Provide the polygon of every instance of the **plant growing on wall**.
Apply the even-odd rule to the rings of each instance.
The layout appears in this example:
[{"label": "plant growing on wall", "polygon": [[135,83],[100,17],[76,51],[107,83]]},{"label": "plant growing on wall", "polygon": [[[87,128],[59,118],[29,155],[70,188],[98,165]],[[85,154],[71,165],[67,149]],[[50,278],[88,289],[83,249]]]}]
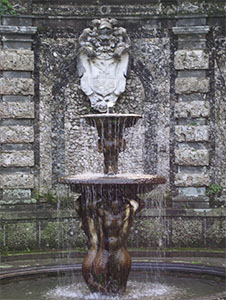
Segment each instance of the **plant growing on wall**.
[{"label": "plant growing on wall", "polygon": [[12,4],[7,0],[0,0],[0,15],[8,14],[13,15],[17,14],[16,13],[14,9]]}]

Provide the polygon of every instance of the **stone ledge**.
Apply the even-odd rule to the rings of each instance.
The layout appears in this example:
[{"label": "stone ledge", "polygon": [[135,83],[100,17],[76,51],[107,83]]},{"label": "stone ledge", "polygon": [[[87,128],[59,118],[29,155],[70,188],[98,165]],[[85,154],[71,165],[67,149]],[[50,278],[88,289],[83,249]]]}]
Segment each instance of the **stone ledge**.
[{"label": "stone ledge", "polygon": [[176,78],[175,83],[175,92],[178,94],[182,94],[201,93],[209,93],[210,83],[208,78],[204,78],[202,79],[198,77],[187,77],[185,78]]},{"label": "stone ledge", "polygon": [[10,174],[1,174],[0,177],[0,188],[3,189],[13,189],[20,188],[18,189],[25,188],[34,188],[34,176],[31,174],[27,174],[20,172],[16,172],[18,173]]},{"label": "stone ledge", "polygon": [[5,50],[1,51],[0,52],[0,70],[4,70],[23,71],[33,71],[34,69],[34,55],[33,51],[27,50]]},{"label": "stone ledge", "polygon": [[24,102],[0,102],[0,117],[3,118],[15,118],[22,119],[20,118],[27,119],[33,119],[34,117],[34,105],[32,102],[28,101]]},{"label": "stone ledge", "polygon": [[204,196],[192,197],[188,197],[181,195],[179,195],[175,197],[172,199],[173,204],[172,202],[174,208],[185,208],[183,207],[190,208],[209,208],[209,198]]},{"label": "stone ledge", "polygon": [[199,142],[208,141],[209,139],[209,126],[205,125],[194,126],[190,125],[179,125],[175,126],[175,132],[176,140],[179,142]]},{"label": "stone ledge", "polygon": [[32,151],[20,150],[22,151],[5,151],[0,152],[0,167],[30,167],[34,166],[34,152]]},{"label": "stone ledge", "polygon": [[189,26],[191,27],[184,26],[180,26],[182,27],[173,27],[172,29],[174,34],[177,35],[181,35],[202,34],[206,34],[210,31],[210,27],[208,26]]},{"label": "stone ledge", "polygon": [[34,95],[34,83],[33,79],[21,78],[0,78],[0,94],[5,95]]},{"label": "stone ledge", "polygon": [[179,50],[175,52],[174,65],[176,70],[199,70],[208,69],[209,67],[209,57],[207,53],[206,54],[204,50]]},{"label": "stone ledge", "polygon": [[178,118],[193,118],[208,117],[210,113],[210,106],[208,102],[202,101],[192,101],[190,102],[180,102],[175,104],[175,117]]},{"label": "stone ledge", "polygon": [[202,166],[209,165],[209,154],[208,150],[195,150],[181,149],[179,150],[175,150],[175,163],[180,165],[184,165],[189,166],[187,165],[194,166]]},{"label": "stone ledge", "polygon": [[205,186],[209,186],[210,182],[210,178],[208,174],[202,173],[204,174],[195,174],[181,173],[177,173],[175,177],[175,185],[178,186],[186,186],[184,187],[191,186],[198,187]]},{"label": "stone ledge", "polygon": [[14,126],[0,126],[0,143],[10,143],[14,144],[19,143],[30,143],[34,141],[34,130],[32,126],[24,126],[16,125]]}]

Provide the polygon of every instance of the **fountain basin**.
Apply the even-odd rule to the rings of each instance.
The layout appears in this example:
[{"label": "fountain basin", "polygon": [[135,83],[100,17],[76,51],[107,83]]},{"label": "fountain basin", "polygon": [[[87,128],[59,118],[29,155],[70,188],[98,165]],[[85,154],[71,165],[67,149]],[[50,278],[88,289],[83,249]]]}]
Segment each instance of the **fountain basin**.
[{"label": "fountain basin", "polygon": [[[128,284],[130,290],[123,295],[112,298],[112,296],[105,296],[98,294],[91,294],[86,287],[81,276],[81,264],[69,265],[47,266],[32,268],[25,268],[18,270],[12,270],[5,273],[5,275],[0,275],[0,286],[1,296],[6,300],[65,300],[72,300],[99,299],[108,300],[116,299],[126,300],[130,299],[145,300],[183,300],[221,300],[225,299],[226,294],[224,282],[225,278],[225,273],[223,268],[201,266],[186,264],[146,263],[142,262],[134,262]],[[56,275],[60,276],[57,279]]]},{"label": "fountain basin", "polygon": [[116,122],[118,126],[122,126],[125,128],[127,128],[135,125],[138,120],[142,118],[142,116],[138,114],[125,114],[107,113],[104,113],[100,114],[88,114],[81,117],[84,118],[88,124],[92,126],[96,126],[97,123],[98,125],[98,127],[102,125],[103,125],[107,126],[109,123],[110,121],[110,124],[116,124]]},{"label": "fountain basin", "polygon": [[156,175],[136,174],[125,174],[109,175],[86,173],[88,174],[74,175],[68,176],[60,178],[59,182],[69,185],[73,191],[77,192],[81,192],[84,187],[92,186],[101,188],[102,189],[107,189],[110,187],[114,187],[123,188],[127,190],[132,190],[136,193],[140,193],[147,192],[153,189],[156,184],[162,184],[166,183],[166,179],[164,177]]}]

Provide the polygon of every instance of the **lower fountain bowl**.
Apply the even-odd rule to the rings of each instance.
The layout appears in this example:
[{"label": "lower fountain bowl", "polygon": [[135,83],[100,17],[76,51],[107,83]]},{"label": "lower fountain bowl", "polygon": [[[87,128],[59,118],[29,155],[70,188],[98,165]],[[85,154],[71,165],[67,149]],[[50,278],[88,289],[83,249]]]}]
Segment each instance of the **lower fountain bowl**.
[{"label": "lower fountain bowl", "polygon": [[110,300],[114,299],[127,300],[131,299],[142,300],[192,300],[222,300],[226,298],[225,283],[225,273],[223,268],[213,268],[209,267],[185,264],[149,263],[139,262],[135,262],[132,267],[132,271],[128,282],[126,294],[115,297],[96,294],[91,294],[83,281],[81,274],[81,265],[66,265],[29,268],[7,271],[0,275],[0,283],[1,299],[8,300],[29,300],[33,299],[40,300],[74,300],[97,299]]},{"label": "lower fountain bowl", "polygon": [[63,183],[69,185],[73,191],[77,192],[81,192],[83,187],[91,186],[97,188],[99,187],[103,189],[109,189],[109,187],[134,189],[134,193],[140,193],[147,192],[153,189],[153,187],[159,184],[163,184],[167,181],[164,177],[156,175],[140,174],[128,174],[106,175],[100,174],[86,173],[86,174],[66,176],[59,179],[59,183]]}]

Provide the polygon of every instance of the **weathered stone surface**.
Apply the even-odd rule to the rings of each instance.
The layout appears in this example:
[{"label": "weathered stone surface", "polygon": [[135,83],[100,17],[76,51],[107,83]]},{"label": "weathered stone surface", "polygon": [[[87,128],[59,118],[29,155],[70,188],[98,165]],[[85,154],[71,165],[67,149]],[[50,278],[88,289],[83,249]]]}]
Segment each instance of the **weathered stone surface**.
[{"label": "weathered stone surface", "polygon": [[200,93],[207,93],[209,90],[209,79],[203,79],[196,77],[188,77],[184,78],[177,78],[175,81],[175,91],[177,94],[181,94]]},{"label": "weathered stone surface", "polygon": [[173,197],[173,203],[172,203],[174,208],[209,208],[209,197],[205,196],[191,197],[187,196],[189,197],[179,195],[175,197]]},{"label": "weathered stone surface", "polygon": [[208,141],[209,139],[209,126],[205,125],[194,126],[190,125],[178,125],[176,126],[175,127],[175,132],[176,140],[179,142],[187,142],[192,141],[196,142],[201,141]]},{"label": "weathered stone surface", "polygon": [[209,57],[207,53],[203,50],[179,50],[175,52],[175,56],[174,63],[175,69],[180,70],[187,70],[208,69],[209,67]]},{"label": "weathered stone surface", "polygon": [[34,186],[34,177],[32,174],[28,174],[21,172],[15,172],[17,173],[9,174],[1,174],[0,177],[0,188],[4,189],[4,188],[8,189],[25,188],[33,188]]},{"label": "weathered stone surface", "polygon": [[188,197],[196,197],[205,196],[206,194],[206,187],[180,187],[178,190],[180,195]]},{"label": "weathered stone surface", "polygon": [[30,143],[34,141],[34,131],[33,127],[29,126],[22,126],[17,125],[13,126],[1,126],[0,129],[0,143]]},{"label": "weathered stone surface", "polygon": [[202,243],[203,238],[202,225],[202,221],[198,219],[194,220],[180,218],[172,221],[172,243],[174,246],[176,245],[180,247],[197,247],[201,245]]},{"label": "weathered stone surface", "polygon": [[23,71],[33,71],[34,69],[34,55],[33,51],[25,50],[4,50],[0,51],[0,70],[4,70]]},{"label": "weathered stone surface", "polygon": [[24,167],[28,166],[30,167],[34,166],[34,152],[32,151],[20,150],[22,151],[8,151],[0,152],[0,166],[3,167]]},{"label": "weathered stone surface", "polygon": [[225,231],[226,225],[226,219],[224,218],[218,218],[209,226],[207,227],[206,231],[206,235],[208,243],[215,245],[225,245],[226,241]]},{"label": "weathered stone surface", "polygon": [[203,34],[207,34],[209,32],[210,28],[209,26],[183,26],[179,27],[172,27],[174,34],[179,35],[192,35]]},{"label": "weathered stone surface", "polygon": [[34,83],[33,79],[21,78],[0,78],[0,94],[5,95],[33,95],[34,93]]},{"label": "weathered stone surface", "polygon": [[222,39],[220,38],[218,45],[214,66],[214,71],[215,91],[214,89],[215,97],[215,130],[214,134],[215,138],[215,153],[216,157],[214,170],[216,178],[216,182],[223,187],[226,188],[226,149],[225,145],[226,137],[226,129],[225,125],[226,111],[226,55],[226,38]]},{"label": "weathered stone surface", "polygon": [[31,197],[31,189],[4,189],[3,192],[3,200],[4,200],[8,201],[6,200],[17,199],[27,199]]},{"label": "weathered stone surface", "polygon": [[181,173],[177,173],[175,177],[175,185],[178,186],[208,186],[210,182],[210,179],[208,174],[195,174]]},{"label": "weathered stone surface", "polygon": [[[104,3],[107,5],[89,5],[94,4],[93,0],[85,0],[87,1],[77,0],[75,5],[70,5],[74,2],[67,0],[61,0],[56,2],[52,0],[48,2],[48,9],[46,9],[46,1],[36,1],[38,0],[32,2],[32,11],[34,14],[53,15],[66,15],[94,17],[103,17],[110,14],[115,17],[130,16],[134,18],[134,16],[152,16],[161,15],[165,16],[172,15],[191,15],[193,12],[195,15],[206,14],[212,14],[217,12],[222,14],[222,3],[224,2],[216,3],[217,1],[211,2],[202,0],[198,2],[194,1],[171,1],[162,0],[164,1],[156,0],[143,0],[138,2],[133,0],[124,0],[120,6],[120,1],[113,0],[103,1],[99,3]],[[193,26],[192,27],[205,28],[208,26]],[[209,31],[203,31],[206,33]]]},{"label": "weathered stone surface", "polygon": [[32,102],[28,101],[24,102],[0,102],[0,117],[3,118],[21,118],[25,119],[30,118],[34,118],[34,105]]},{"label": "weathered stone surface", "polygon": [[208,150],[195,150],[182,149],[178,150],[175,150],[175,163],[179,164],[180,165],[184,165],[199,166],[208,165],[209,163],[209,154]]},{"label": "weathered stone surface", "polygon": [[36,33],[37,29],[37,27],[27,26],[14,26],[0,25],[0,33],[7,34],[24,34],[31,35]]},{"label": "weathered stone surface", "polygon": [[177,118],[193,118],[208,117],[210,113],[210,106],[208,102],[202,101],[193,101],[189,102],[180,102],[175,104],[175,110],[174,110],[176,119]]}]

